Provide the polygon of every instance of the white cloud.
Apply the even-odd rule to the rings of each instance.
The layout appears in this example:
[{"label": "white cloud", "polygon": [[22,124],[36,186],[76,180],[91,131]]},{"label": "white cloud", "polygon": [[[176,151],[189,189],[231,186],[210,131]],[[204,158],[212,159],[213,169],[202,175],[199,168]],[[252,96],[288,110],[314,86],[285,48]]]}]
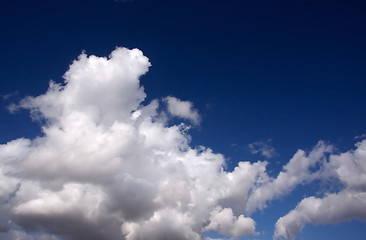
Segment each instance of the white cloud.
[{"label": "white cloud", "polygon": [[238,217],[233,216],[233,212],[231,208],[225,208],[217,207],[211,214],[210,220],[210,224],[204,229],[208,231],[213,230],[217,231],[220,233],[229,236],[237,237],[249,235],[255,233],[255,223],[253,219],[244,217],[242,214]]},{"label": "white cloud", "polygon": [[280,218],[277,222],[274,237],[276,238],[283,237],[287,239],[294,240],[297,232],[302,230],[306,223],[317,224],[327,224],[332,223],[332,224],[340,222],[355,219],[366,221],[366,192],[361,192],[344,190],[337,194],[330,194],[322,198],[311,197],[303,199],[294,210],[290,211],[286,216]]},{"label": "white cloud", "polygon": [[20,106],[30,110],[34,117],[42,117],[54,124],[60,126],[70,124],[75,124],[73,120],[81,118],[85,121],[89,121],[94,124],[101,124],[105,126],[111,125],[115,122],[124,121],[130,117],[131,111],[136,110],[140,103],[145,99],[146,95],[143,88],[140,84],[138,77],[146,73],[150,64],[147,58],[138,49],[128,50],[123,48],[119,48],[112,52],[109,59],[98,57],[92,55],[88,57],[85,53],[81,54],[78,59],[71,64],[69,70],[64,74],[65,82],[65,86],[51,81],[47,93],[36,97],[28,97],[21,102]]},{"label": "white cloud", "polygon": [[[210,217],[217,208],[223,206],[235,220],[232,231],[224,232],[230,236],[248,235],[254,232],[254,221],[240,213],[237,206],[242,198],[247,198],[251,184],[264,169],[264,165],[243,163],[232,173],[223,171],[224,157],[204,147],[190,148],[186,124],[169,126],[165,115],[158,111],[159,101],[155,100],[145,106],[141,104],[146,96],[138,78],[147,72],[150,63],[140,50],[134,49],[116,48],[108,58],[82,54],[70,66],[64,77],[64,84],[50,82],[48,91],[41,96],[24,98],[15,108],[29,109],[33,118],[41,121],[43,135],[34,139],[17,139],[0,146],[0,194],[2,214],[0,218],[1,238],[11,238],[16,235],[31,240],[33,235],[26,232],[40,232],[44,239],[56,237],[73,240],[88,239],[108,240],[121,239],[201,239],[206,225],[210,223]],[[189,101],[181,101],[173,97],[167,97],[168,109],[171,115],[185,118],[198,125],[200,117]],[[251,227],[237,230],[244,223],[252,223]],[[239,187],[242,181],[249,182],[241,191]],[[256,170],[246,176],[249,169]],[[21,227],[21,231],[12,230]],[[42,232],[52,234],[44,236]]]},{"label": "white cloud", "polygon": [[266,207],[268,201],[282,197],[288,194],[300,184],[306,184],[315,179],[316,173],[309,170],[315,167],[325,158],[325,154],[331,152],[332,147],[327,145],[320,141],[308,155],[302,150],[298,150],[297,152],[283,168],[276,178],[272,179],[254,187],[252,193],[249,198],[246,207],[247,213],[251,213],[258,209],[262,209]]},{"label": "white cloud", "polygon": [[319,179],[328,180],[336,179],[344,184],[344,188],[337,193],[326,193],[323,198],[311,197],[306,198],[301,201],[296,208],[277,221],[274,237],[277,238],[283,237],[291,240],[295,239],[296,233],[302,230],[305,224],[309,223],[314,225],[319,224],[332,224],[344,221],[355,219],[366,221],[366,140],[358,143],[355,151],[352,150],[338,155],[334,154],[330,155],[329,160],[325,162],[317,174]]},{"label": "white cloud", "polygon": [[[140,84],[139,77],[147,72],[150,65],[149,60],[137,49],[116,48],[109,57],[88,56],[83,52],[64,75],[65,80],[63,84],[51,82],[46,93],[38,96],[26,98],[13,107],[28,109],[34,119],[42,119],[42,136],[32,139],[16,139],[0,146],[0,239],[66,239],[71,240],[90,239],[107,240],[124,239],[129,240],[148,239],[152,240],[169,239],[183,240],[202,239],[205,232],[213,230],[229,237],[237,237],[255,234],[256,223],[249,215],[256,210],[266,208],[268,201],[288,195],[298,184],[307,184],[316,179],[331,181],[335,178],[347,187],[340,192],[328,194],[325,198],[305,198],[295,210],[279,220],[277,224],[276,236],[291,237],[307,223],[335,222],[353,218],[363,219],[363,215],[356,215],[345,206],[345,211],[321,218],[314,215],[304,220],[297,213],[308,203],[319,202],[319,213],[333,199],[359,197],[362,201],[366,187],[365,142],[359,143],[356,151],[327,157],[332,151],[332,147],[321,142],[308,154],[301,150],[297,152],[276,178],[269,177],[266,171],[267,162],[240,162],[232,172],[224,171],[225,161],[224,157],[203,146],[191,148],[186,124],[169,125],[168,117],[177,116],[197,124],[201,121],[198,112],[191,103],[172,97],[164,98],[170,115],[158,110],[160,101],[155,100],[143,105],[146,95],[144,89]],[[285,219],[293,219],[300,224],[294,227]]]},{"label": "white cloud", "polygon": [[170,96],[167,97],[163,99],[167,104],[169,113],[173,116],[175,116],[192,121],[197,126],[200,122],[200,117],[198,113],[198,111],[193,108],[193,104],[189,101],[183,101],[174,97]]},{"label": "white cloud", "polygon": [[274,157],[274,156],[278,155],[275,148],[274,147],[270,145],[271,140],[269,139],[265,142],[261,141],[255,142],[248,144],[249,149],[252,154],[259,154],[269,159]]}]

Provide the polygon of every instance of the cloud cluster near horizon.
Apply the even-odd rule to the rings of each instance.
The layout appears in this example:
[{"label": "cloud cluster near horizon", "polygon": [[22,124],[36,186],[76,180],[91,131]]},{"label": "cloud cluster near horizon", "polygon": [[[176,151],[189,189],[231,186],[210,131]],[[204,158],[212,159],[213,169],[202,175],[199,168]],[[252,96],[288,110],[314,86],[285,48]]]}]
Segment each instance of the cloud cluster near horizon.
[{"label": "cloud cluster near horizon", "polygon": [[[286,196],[300,184],[308,184],[315,180],[340,183],[343,187],[339,192],[327,192],[321,197],[304,198],[296,208],[278,220],[276,226],[275,237],[293,239],[305,224],[333,223],[350,219],[366,220],[366,140],[358,143],[356,149],[340,154],[335,154],[332,146],[319,142],[310,153],[299,150],[290,160],[276,178],[268,176],[265,161],[251,162],[243,161],[231,172],[225,171],[225,157],[204,146],[194,147],[189,146],[189,123],[198,125],[201,119],[198,112],[190,101],[183,101],[171,96],[163,99],[169,114],[159,110],[160,100],[145,103],[146,94],[138,78],[149,70],[150,62],[138,49],[117,48],[107,57],[88,56],[83,52],[64,75],[64,85],[50,81],[49,90],[44,94],[23,99],[16,107],[29,110],[33,119],[41,121],[43,135],[34,139],[19,138],[0,146],[0,236],[4,239],[65,239],[78,240],[85,239],[112,240],[119,239],[134,240],[145,239],[158,240],[162,239],[195,240],[205,239],[204,232],[213,231],[229,237],[238,237],[259,234],[255,231],[257,223],[250,215],[257,210],[265,208],[271,200]],[[178,117],[188,122],[169,125],[169,117]],[[330,204],[337,204],[337,208],[329,208]]]}]

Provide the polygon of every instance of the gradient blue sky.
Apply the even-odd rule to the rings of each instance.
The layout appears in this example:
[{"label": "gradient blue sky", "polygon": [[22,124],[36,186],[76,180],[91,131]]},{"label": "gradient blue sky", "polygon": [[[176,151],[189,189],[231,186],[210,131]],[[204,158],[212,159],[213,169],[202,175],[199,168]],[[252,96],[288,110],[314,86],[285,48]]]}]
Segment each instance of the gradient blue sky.
[{"label": "gradient blue sky", "polygon": [[[5,107],[28,95],[35,96],[45,92],[50,79],[61,83],[63,74],[74,59],[84,50],[89,54],[106,57],[116,46],[141,49],[153,65],[142,80],[147,96],[146,101],[171,95],[183,100],[190,100],[202,115],[202,124],[190,131],[192,146],[205,145],[228,158],[228,169],[232,169],[238,161],[269,160],[269,173],[275,176],[299,148],[309,151],[321,140],[333,145],[341,152],[350,150],[366,131],[366,67],[366,4],[361,1],[284,1],[153,0],[117,1],[110,0],[18,1],[3,0],[0,4],[1,44],[0,70],[1,82],[0,94],[6,96],[1,103],[0,126],[1,144],[20,137],[32,138],[41,134],[39,124],[31,121],[26,111],[11,115]],[[306,186],[301,186],[288,196],[270,203],[270,207],[256,213],[252,216],[257,222],[257,231],[262,234],[248,239],[272,239],[275,221],[290,211],[305,196],[315,195],[317,188],[316,183]],[[298,239],[364,239],[366,226],[365,222],[356,221],[318,226],[306,225],[304,231],[298,235]],[[272,148],[272,158],[251,153],[250,144]]]}]

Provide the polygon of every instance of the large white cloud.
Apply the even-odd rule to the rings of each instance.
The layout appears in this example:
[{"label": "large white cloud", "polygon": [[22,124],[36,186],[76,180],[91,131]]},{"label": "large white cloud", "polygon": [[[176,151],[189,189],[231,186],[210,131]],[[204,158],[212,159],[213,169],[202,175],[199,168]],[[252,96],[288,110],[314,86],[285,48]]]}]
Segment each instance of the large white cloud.
[{"label": "large white cloud", "polygon": [[[148,239],[152,240],[169,239],[183,240],[204,239],[204,232],[215,231],[232,238],[255,234],[256,222],[249,216],[252,212],[266,207],[268,202],[287,195],[300,184],[307,184],[316,179],[337,180],[347,186],[345,190],[321,199],[314,198],[304,199],[295,210],[278,221],[275,236],[292,238],[306,223],[331,222],[354,218],[364,219],[353,212],[334,214],[320,221],[314,214],[304,220],[297,216],[301,206],[313,201],[332,201],[326,198],[346,198],[355,193],[359,198],[365,189],[365,142],[360,143],[356,151],[327,157],[333,148],[320,141],[309,154],[299,150],[276,178],[269,177],[266,171],[267,162],[240,162],[232,172],[224,171],[225,161],[224,157],[203,146],[193,148],[189,145],[190,137],[187,132],[190,122],[197,125],[201,118],[190,101],[182,101],[174,97],[163,98],[171,117],[177,116],[188,122],[170,126],[164,110],[159,110],[160,100],[153,100],[149,103],[145,103],[146,94],[138,78],[147,72],[150,65],[149,60],[137,49],[116,48],[109,57],[88,56],[83,52],[64,75],[65,80],[63,84],[51,82],[47,92],[37,97],[27,97],[11,109],[28,109],[34,119],[42,122],[42,136],[32,139],[16,139],[0,146],[0,237],[6,239],[62,239],[71,240],[92,239],[105,240],[124,239],[131,240]],[[293,227],[287,219],[294,219],[298,227]],[[323,211],[320,203],[319,212]]]},{"label": "large white cloud", "polygon": [[[222,205],[229,209],[225,201],[239,202],[238,198],[247,197],[251,182],[255,181],[256,172],[246,175],[241,173],[249,168],[256,169],[256,165],[246,164],[229,174],[223,170],[224,157],[204,147],[190,148],[187,124],[173,125],[169,126],[165,115],[158,112],[159,101],[154,100],[150,103],[142,105],[146,95],[143,88],[140,84],[139,77],[147,72],[150,64],[147,58],[137,49],[116,48],[108,58],[82,54],[72,64],[64,76],[65,80],[64,84],[51,82],[48,91],[41,96],[24,98],[16,108],[29,109],[34,119],[41,120],[43,135],[34,139],[17,139],[0,146],[0,173],[1,225],[2,237],[7,238],[25,235],[24,239],[34,236],[15,229],[19,227],[28,232],[40,232],[52,234],[41,236],[52,238],[56,236],[66,239],[200,239],[214,212]],[[168,111],[173,115],[179,116],[198,124],[200,118],[197,111],[193,109],[190,102],[168,96]],[[230,209],[233,218],[238,219],[240,225],[243,219],[253,225],[243,230],[228,231],[223,234],[236,236],[254,234],[254,221]],[[237,189],[241,182],[248,180],[249,184],[241,191]],[[220,227],[211,224],[211,229],[220,231]]]}]

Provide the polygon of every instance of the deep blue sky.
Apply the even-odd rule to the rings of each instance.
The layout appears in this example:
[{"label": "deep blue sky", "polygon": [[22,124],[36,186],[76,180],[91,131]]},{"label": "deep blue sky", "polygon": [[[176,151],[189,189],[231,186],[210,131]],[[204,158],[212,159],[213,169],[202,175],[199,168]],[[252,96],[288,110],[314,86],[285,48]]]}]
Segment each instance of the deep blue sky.
[{"label": "deep blue sky", "polygon": [[[12,115],[7,112],[6,105],[28,95],[37,95],[44,92],[50,79],[60,82],[69,64],[84,50],[89,54],[106,56],[117,46],[141,49],[152,63],[152,67],[142,81],[148,96],[147,102],[152,99],[172,95],[184,100],[192,101],[204,118],[201,126],[191,131],[193,145],[205,145],[229,158],[232,166],[238,161],[263,159],[262,155],[250,155],[247,145],[251,143],[268,140],[278,153],[269,165],[275,170],[288,161],[298,148],[309,150],[321,139],[335,145],[341,150],[349,150],[355,142],[354,137],[366,133],[366,81],[366,4],[361,1],[279,1],[155,0],[116,1],[111,0],[21,1],[2,0],[0,4],[1,44],[0,70],[1,82],[0,94],[19,93],[10,99],[2,101],[0,120],[1,143],[23,136],[30,137],[40,134],[38,125],[29,120],[28,113]],[[304,239],[345,239],[336,227],[307,227],[302,235]],[[301,196],[289,204],[279,201],[281,213],[266,209],[273,218],[268,224],[271,228],[274,220],[294,207]],[[357,222],[342,224],[344,231],[362,231],[366,224]],[[271,239],[273,229],[268,229],[268,239]]]}]

